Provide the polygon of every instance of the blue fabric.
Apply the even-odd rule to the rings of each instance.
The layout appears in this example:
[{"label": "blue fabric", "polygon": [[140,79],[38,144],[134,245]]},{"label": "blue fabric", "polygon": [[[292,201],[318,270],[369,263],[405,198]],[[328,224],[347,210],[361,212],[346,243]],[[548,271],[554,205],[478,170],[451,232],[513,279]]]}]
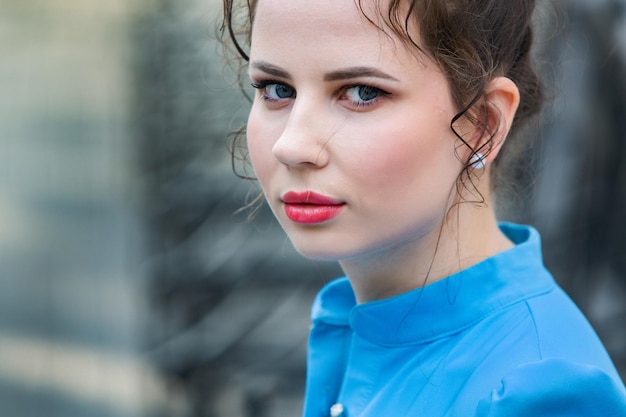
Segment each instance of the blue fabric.
[{"label": "blue fabric", "polygon": [[501,229],[515,243],[515,247],[440,281],[392,298],[357,305],[349,280],[343,278],[330,282],[318,295],[312,309],[313,326],[309,338],[308,370],[304,417],[327,417],[331,406],[336,403],[344,404],[347,417],[440,416],[512,417],[572,416],[626,417],[626,391],[608,355],[594,331],[576,306],[558,286],[543,265],[539,234],[532,227],[501,223]]}]

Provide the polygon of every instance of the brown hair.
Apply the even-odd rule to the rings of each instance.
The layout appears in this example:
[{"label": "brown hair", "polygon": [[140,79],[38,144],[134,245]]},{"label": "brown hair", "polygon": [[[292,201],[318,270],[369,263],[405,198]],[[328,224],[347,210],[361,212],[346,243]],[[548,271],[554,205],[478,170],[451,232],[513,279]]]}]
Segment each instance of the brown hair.
[{"label": "brown hair", "polygon": [[[459,177],[459,182],[467,189],[466,179],[472,184],[472,157],[478,152],[486,155],[490,152],[495,131],[491,131],[486,122],[490,104],[484,99],[486,86],[493,77],[502,76],[510,78],[518,87],[520,94],[520,105],[512,125],[512,134],[528,119],[540,110],[544,100],[543,87],[532,65],[531,48],[533,41],[532,19],[535,7],[535,0],[402,0],[390,0],[385,10],[381,0],[377,0],[378,12],[386,26],[408,46],[427,55],[439,65],[448,80],[452,98],[459,112],[451,121],[451,129],[461,141],[471,152]],[[222,28],[222,38],[226,46],[233,46],[243,60],[248,61],[248,56],[242,43],[249,47],[254,14],[258,0],[224,0],[224,18]],[[477,150],[469,144],[454,130],[454,123],[462,117],[466,117],[487,135],[487,139]],[[365,17],[372,23],[384,31],[364,10],[363,0],[354,0]],[[418,27],[419,37],[411,33],[413,27]],[[496,158],[496,168],[505,149]]]}]

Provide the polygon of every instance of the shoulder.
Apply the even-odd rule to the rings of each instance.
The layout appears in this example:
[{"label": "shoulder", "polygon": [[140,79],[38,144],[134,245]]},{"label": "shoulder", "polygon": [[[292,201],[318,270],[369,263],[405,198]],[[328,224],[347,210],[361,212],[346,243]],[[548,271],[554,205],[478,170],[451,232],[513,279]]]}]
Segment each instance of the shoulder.
[{"label": "shoulder", "polygon": [[520,365],[502,379],[501,386],[480,401],[477,410],[476,417],[541,417],[545,416],[578,417],[626,417],[626,391],[622,382],[615,376],[611,376],[599,368],[593,366],[580,364],[560,359],[547,359],[538,362]]}]

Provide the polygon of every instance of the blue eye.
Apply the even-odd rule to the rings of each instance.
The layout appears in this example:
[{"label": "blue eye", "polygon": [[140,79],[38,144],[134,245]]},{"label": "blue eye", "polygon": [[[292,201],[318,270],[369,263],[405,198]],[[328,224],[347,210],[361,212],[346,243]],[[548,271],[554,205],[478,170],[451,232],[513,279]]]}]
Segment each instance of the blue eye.
[{"label": "blue eye", "polygon": [[253,83],[252,86],[256,89],[261,90],[262,94],[262,98],[269,101],[275,101],[287,99],[295,97],[295,89],[285,84],[280,83],[272,81],[264,81],[259,83]]},{"label": "blue eye", "polygon": [[378,98],[383,92],[383,91],[375,87],[364,85],[358,85],[349,87],[346,91],[346,94],[349,100],[359,105],[368,104],[372,102]]},{"label": "blue eye", "polygon": [[267,86],[265,90],[267,95],[272,99],[280,99],[291,98],[295,96],[295,92],[293,88],[283,84],[272,84]]}]

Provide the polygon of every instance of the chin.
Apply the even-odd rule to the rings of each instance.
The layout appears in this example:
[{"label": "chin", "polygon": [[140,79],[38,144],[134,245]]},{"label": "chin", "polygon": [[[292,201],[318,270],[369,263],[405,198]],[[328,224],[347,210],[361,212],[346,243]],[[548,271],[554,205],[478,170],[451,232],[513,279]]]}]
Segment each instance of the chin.
[{"label": "chin", "polygon": [[363,245],[350,245],[349,243],[341,244],[336,238],[329,241],[318,241],[314,242],[312,238],[306,239],[298,240],[289,239],[298,253],[304,257],[315,261],[338,262],[344,260],[359,258],[367,254],[370,254],[376,251]]},{"label": "chin", "polygon": [[294,246],[297,252],[304,257],[308,259],[316,261],[336,262],[346,257],[336,252],[329,251],[328,249],[324,250],[320,250],[320,248],[315,248],[307,247],[303,248],[295,245]]},{"label": "chin", "polygon": [[335,248],[332,244],[327,243],[311,242],[312,239],[301,241],[290,239],[291,242],[297,252],[305,258],[316,261],[338,261],[350,256],[345,250],[339,250],[339,248]]}]

